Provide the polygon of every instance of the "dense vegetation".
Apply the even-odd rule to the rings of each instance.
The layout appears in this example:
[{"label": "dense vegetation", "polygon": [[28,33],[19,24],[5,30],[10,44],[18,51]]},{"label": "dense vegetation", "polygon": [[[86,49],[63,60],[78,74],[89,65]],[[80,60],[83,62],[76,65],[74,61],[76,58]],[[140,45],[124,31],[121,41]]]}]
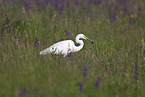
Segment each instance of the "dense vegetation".
[{"label": "dense vegetation", "polygon": [[[145,89],[145,5],[145,0],[22,0],[0,0],[0,27],[1,31],[0,40],[0,96],[3,97],[115,97],[143,97]],[[76,34],[82,33],[94,41],[93,45],[89,42],[84,40],[85,45],[83,49],[77,53],[73,53],[65,58],[60,55],[52,55],[40,56],[39,52],[56,42],[67,39],[75,40]]]}]

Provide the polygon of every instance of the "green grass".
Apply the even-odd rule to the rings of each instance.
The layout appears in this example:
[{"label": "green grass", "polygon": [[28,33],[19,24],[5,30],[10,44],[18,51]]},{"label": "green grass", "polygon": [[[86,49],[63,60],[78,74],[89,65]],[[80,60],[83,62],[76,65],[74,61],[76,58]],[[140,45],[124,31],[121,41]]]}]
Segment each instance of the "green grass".
[{"label": "green grass", "polygon": [[[18,9],[17,7],[12,10],[8,9],[5,13],[1,8],[1,10],[4,14],[0,14],[0,25],[1,29],[6,20],[6,17],[8,17],[10,21],[9,27],[9,33],[5,30],[3,40],[0,40],[0,97],[19,97],[22,90],[24,91],[26,97],[124,97],[143,97],[145,89],[145,64],[144,53],[142,49],[145,49],[145,47],[140,48],[144,43],[142,42],[142,38],[145,38],[145,34],[144,21],[137,18],[133,24],[129,25],[128,22],[128,17],[124,16],[126,21],[122,23],[122,16],[117,15],[117,20],[113,23],[107,18],[101,19],[99,15],[101,23],[99,24],[96,19],[89,19],[85,13],[79,11],[73,14],[66,11],[60,14],[54,11],[48,10],[47,9],[38,11],[32,10],[27,11],[23,9]],[[74,41],[75,37],[78,33],[82,33],[94,41],[93,45],[89,42],[84,40],[85,44],[84,48],[80,51],[72,54],[72,60],[68,57],[63,58],[61,55],[52,55],[40,56],[39,53],[42,50],[48,47],[54,43],[60,41],[60,39],[70,39]],[[134,67],[136,63],[138,67],[138,76],[137,85],[135,84],[136,80],[134,78]],[[13,26],[16,31],[17,36],[21,35],[20,38],[20,43],[14,35],[10,33],[13,29]],[[96,78],[101,77],[100,83],[98,89],[95,88]],[[36,37],[39,41],[39,48],[34,48],[34,43]],[[82,74],[84,68],[88,68],[87,75],[85,78]],[[79,90],[78,82],[83,82],[83,91]],[[69,35],[67,38],[64,31],[69,31]],[[5,25],[5,29],[8,26],[9,25]],[[25,34],[27,31],[28,37]]]}]

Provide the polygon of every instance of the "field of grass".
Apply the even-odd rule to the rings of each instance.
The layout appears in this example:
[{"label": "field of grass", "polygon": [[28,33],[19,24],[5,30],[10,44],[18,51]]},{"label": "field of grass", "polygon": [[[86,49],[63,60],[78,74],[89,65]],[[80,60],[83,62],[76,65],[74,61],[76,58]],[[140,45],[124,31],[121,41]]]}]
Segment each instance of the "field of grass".
[{"label": "field of grass", "polygon": [[[143,97],[145,89],[145,5],[144,7],[145,1],[141,0],[132,0],[131,2],[127,0],[81,0],[24,0],[0,0],[0,27],[1,31],[0,40],[0,97]],[[84,33],[90,39],[94,40],[94,45],[87,41],[83,40],[85,44],[82,50],[64,58],[62,55],[53,55],[51,54],[40,57],[39,52],[45,49],[51,45],[59,41],[69,39],[75,41],[75,36],[80,33]]]}]

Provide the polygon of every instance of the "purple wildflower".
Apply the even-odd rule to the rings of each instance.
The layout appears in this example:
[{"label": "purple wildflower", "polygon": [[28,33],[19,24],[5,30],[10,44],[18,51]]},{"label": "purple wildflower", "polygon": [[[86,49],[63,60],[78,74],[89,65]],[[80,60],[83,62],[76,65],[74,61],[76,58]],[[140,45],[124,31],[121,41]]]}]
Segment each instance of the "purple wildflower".
[{"label": "purple wildflower", "polygon": [[103,1],[104,0],[98,0],[98,2],[100,5]]},{"label": "purple wildflower", "polygon": [[26,90],[25,89],[21,89],[20,91],[20,95],[21,97],[25,97],[26,95]]},{"label": "purple wildflower", "polygon": [[140,15],[142,11],[142,10],[139,6],[138,11],[138,16],[140,16]]},{"label": "purple wildflower", "polygon": [[83,89],[83,83],[82,82],[78,82],[79,90],[82,91]]},{"label": "purple wildflower", "polygon": [[38,43],[39,40],[37,38],[35,39],[34,48],[39,48],[39,41]]},{"label": "purple wildflower", "polygon": [[18,41],[20,41],[20,35],[18,38]]},{"label": "purple wildflower", "polygon": [[69,34],[69,32],[67,31],[63,31],[65,32],[65,36],[68,36]]},{"label": "purple wildflower", "polygon": [[0,39],[2,39],[3,40],[5,28],[3,23],[3,27],[1,29],[1,38]]},{"label": "purple wildflower", "polygon": [[31,9],[32,7],[32,5],[31,0],[27,0],[25,3],[26,10],[27,9]]},{"label": "purple wildflower", "polygon": [[82,74],[85,78],[87,75],[88,68],[87,70],[87,68],[83,68],[83,70]]},{"label": "purple wildflower", "polygon": [[55,0],[54,3],[55,9],[59,12],[63,12],[63,5],[64,7],[63,0],[61,3],[59,0]]},{"label": "purple wildflower", "polygon": [[55,0],[54,3],[55,8],[57,11],[58,7],[58,3],[59,4],[58,0]]},{"label": "purple wildflower", "polygon": [[13,31],[13,36],[14,34],[16,39],[16,31],[13,27],[12,33]]},{"label": "purple wildflower", "polygon": [[137,72],[138,67],[136,63],[134,69],[135,69],[134,72],[134,77],[136,85],[137,85],[138,75],[138,70]]},{"label": "purple wildflower", "polygon": [[102,0],[96,0],[98,1],[94,0],[93,1],[92,3],[95,5],[98,5],[102,3],[104,1]]},{"label": "purple wildflower", "polygon": [[75,1],[75,5],[78,6],[79,6],[79,2],[76,0]]},{"label": "purple wildflower", "polygon": [[99,86],[101,78],[99,76],[96,80],[95,87],[97,90],[99,87]]},{"label": "purple wildflower", "polygon": [[58,10],[59,12],[63,12],[64,9],[63,8],[59,8]]}]

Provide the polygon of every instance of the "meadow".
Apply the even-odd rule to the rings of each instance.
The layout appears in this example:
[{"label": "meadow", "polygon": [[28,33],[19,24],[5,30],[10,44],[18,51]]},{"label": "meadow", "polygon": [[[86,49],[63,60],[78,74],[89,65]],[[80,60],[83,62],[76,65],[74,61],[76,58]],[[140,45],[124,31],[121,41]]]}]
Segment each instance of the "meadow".
[{"label": "meadow", "polygon": [[[145,0],[71,0],[0,0],[0,27],[1,31],[0,40],[0,97],[144,97],[145,85],[145,5]],[[83,40],[85,45],[81,51],[71,54],[65,58],[61,55],[55,55],[51,54],[43,56],[39,56],[39,52],[45,49],[56,42],[68,39],[75,41],[75,36],[80,33],[84,33],[90,39],[94,40],[94,44],[91,44],[88,40]]]}]

